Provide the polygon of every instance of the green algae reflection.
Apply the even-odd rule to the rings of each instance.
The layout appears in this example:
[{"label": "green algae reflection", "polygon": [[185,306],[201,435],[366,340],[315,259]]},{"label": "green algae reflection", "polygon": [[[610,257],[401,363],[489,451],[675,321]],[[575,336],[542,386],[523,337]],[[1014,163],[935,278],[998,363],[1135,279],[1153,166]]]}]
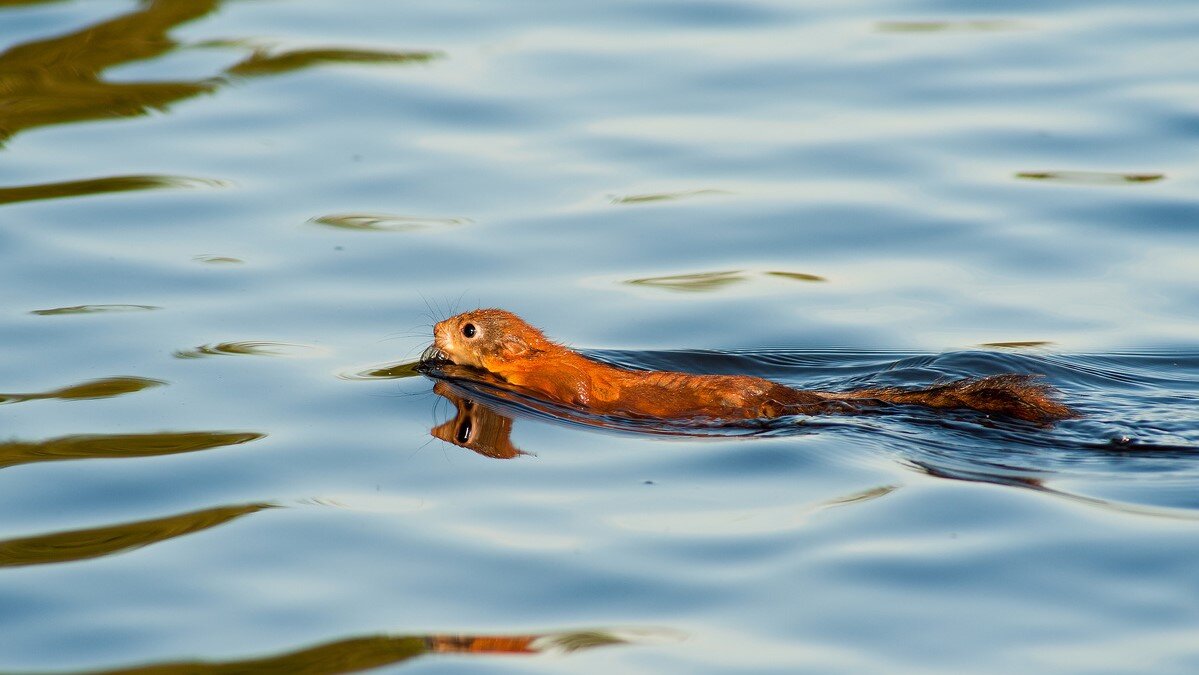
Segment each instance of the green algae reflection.
[{"label": "green algae reflection", "polygon": [[99,459],[140,458],[181,454],[246,443],[263,438],[266,434],[250,432],[223,432],[202,431],[198,432],[170,432],[135,434],[89,434],[69,435],[35,442],[17,441],[0,442],[0,468],[35,462]]},{"label": "green algae reflection", "polygon": [[132,550],[217,526],[249,514],[274,507],[270,504],[261,503],[211,508],[155,519],[12,539],[0,540],[0,567],[10,567],[72,562],[101,557]]},{"label": "green algae reflection", "polygon": [[32,393],[0,394],[0,404],[49,399],[74,400],[109,398],[137,392],[142,390],[168,384],[164,381],[138,377],[113,377],[94,380],[43,392]]}]

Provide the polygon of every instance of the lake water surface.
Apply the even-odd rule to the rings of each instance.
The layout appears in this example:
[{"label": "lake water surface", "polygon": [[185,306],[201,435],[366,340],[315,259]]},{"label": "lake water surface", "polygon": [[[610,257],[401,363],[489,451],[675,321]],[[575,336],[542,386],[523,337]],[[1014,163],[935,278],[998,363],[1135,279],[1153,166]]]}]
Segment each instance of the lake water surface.
[{"label": "lake water surface", "polygon": [[[1195,673],[1199,668],[1199,11],[1195,2],[750,2],[610,1],[597,3],[282,0],[0,0],[0,480],[0,672],[269,672],[838,673]],[[606,429],[426,378],[413,369],[435,320],[475,306],[503,306],[595,357],[635,367],[760,375],[802,387],[910,385],[1005,372],[1040,373],[1081,416],[1050,427],[917,409],[679,432],[630,425]]]}]

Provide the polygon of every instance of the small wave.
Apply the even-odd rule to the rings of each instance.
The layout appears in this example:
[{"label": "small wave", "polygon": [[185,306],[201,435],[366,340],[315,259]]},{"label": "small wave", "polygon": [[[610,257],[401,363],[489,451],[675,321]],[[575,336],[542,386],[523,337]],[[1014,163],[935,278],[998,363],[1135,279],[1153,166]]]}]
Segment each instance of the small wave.
[{"label": "small wave", "polygon": [[152,311],[164,309],[162,307],[150,305],[130,304],[95,304],[91,305],[81,305],[47,309],[33,310],[30,314],[45,316],[110,313]]},{"label": "small wave", "polygon": [[413,361],[393,363],[374,366],[366,369],[341,373],[337,374],[339,378],[347,380],[367,380],[390,379],[399,379],[413,377],[420,374],[419,368],[421,361]]},{"label": "small wave", "polygon": [[212,356],[241,355],[295,357],[315,356],[324,353],[323,349],[318,347],[300,344],[266,341],[239,341],[235,342],[225,342],[199,346],[191,349],[177,350],[173,354],[176,358],[185,359],[192,359]]},{"label": "small wave", "polygon": [[384,214],[353,213],[351,214],[333,214],[309,219],[310,223],[344,230],[384,232],[408,232],[463,225],[471,223],[470,219],[460,218],[442,218]]},{"label": "small wave", "polygon": [[1137,184],[1156,182],[1165,179],[1165,174],[1159,173],[1123,173],[1088,171],[1024,171],[1015,174],[1018,179],[1032,180],[1074,185],[1090,185],[1095,186]]}]

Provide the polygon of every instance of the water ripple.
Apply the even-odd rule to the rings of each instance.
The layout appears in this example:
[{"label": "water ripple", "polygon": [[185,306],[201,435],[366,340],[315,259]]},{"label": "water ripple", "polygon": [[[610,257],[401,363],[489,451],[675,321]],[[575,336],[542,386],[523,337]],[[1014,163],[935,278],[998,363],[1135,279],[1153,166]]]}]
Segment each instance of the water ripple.
[{"label": "water ripple", "polygon": [[418,368],[422,364],[420,360],[413,361],[399,362],[374,366],[363,370],[339,373],[337,377],[348,380],[404,379],[420,375]]},{"label": "water ripple", "polygon": [[315,224],[346,230],[359,231],[392,232],[408,232],[468,224],[473,221],[463,218],[441,218],[383,214],[355,213],[357,214],[334,214],[313,218],[309,222]]},{"label": "water ripple", "polygon": [[150,305],[130,304],[94,304],[35,310],[29,313],[44,316],[109,313],[130,312],[162,310],[162,307]]},{"label": "water ripple", "polygon": [[1112,185],[1141,184],[1162,181],[1166,176],[1161,173],[1120,173],[1089,171],[1023,171],[1015,174],[1017,178],[1022,179],[1073,185],[1105,186]]},{"label": "water ripple", "polygon": [[246,261],[234,257],[209,254],[203,254],[192,257],[194,261],[208,264],[221,265],[237,265],[242,264]]},{"label": "water ripple", "polygon": [[829,280],[822,276],[808,273],[785,271],[767,271],[759,273],[750,271],[733,270],[727,271],[704,272],[648,277],[627,280],[623,282],[628,285],[646,287],[684,293],[703,293],[717,291],[762,277],[808,282],[825,282]]},{"label": "water ripple", "polygon": [[726,195],[731,193],[723,190],[713,189],[698,189],[685,191],[635,194],[611,197],[611,203],[617,205],[630,205],[654,203],[675,201],[697,197]]},{"label": "water ripple", "polygon": [[324,348],[300,344],[269,341],[232,341],[202,345],[194,348],[172,352],[175,357],[181,359],[194,359],[212,356],[241,355],[296,357],[315,356],[325,352]]}]

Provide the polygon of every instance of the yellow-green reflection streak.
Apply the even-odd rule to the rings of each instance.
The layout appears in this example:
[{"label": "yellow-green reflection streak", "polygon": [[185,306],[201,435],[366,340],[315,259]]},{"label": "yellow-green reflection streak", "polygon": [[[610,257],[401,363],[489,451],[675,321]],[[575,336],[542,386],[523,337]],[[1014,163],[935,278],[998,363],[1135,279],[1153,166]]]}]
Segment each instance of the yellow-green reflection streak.
[{"label": "yellow-green reflection streak", "polygon": [[379,214],[360,214],[332,214],[311,219],[310,223],[352,231],[397,232],[405,232],[468,224],[471,220],[463,218],[445,218]]},{"label": "yellow-green reflection streak", "polygon": [[339,374],[342,379],[353,380],[398,379],[413,377],[420,374],[417,368],[421,364],[420,360],[407,362],[388,364],[357,372]]},{"label": "yellow-green reflection streak", "polygon": [[165,385],[164,381],[138,377],[115,377],[93,380],[40,393],[5,394],[0,393],[0,404],[36,400],[54,399],[75,400],[109,398],[137,392],[148,388]]},{"label": "yellow-green reflection streak", "polygon": [[1034,348],[1050,346],[1055,343],[1051,341],[1039,340],[1030,340],[1026,341],[1010,341],[981,343],[979,346],[984,347],[1004,349],[1011,349]]},{"label": "yellow-green reflection streak", "polygon": [[[219,44],[251,51],[245,59],[213,77],[190,80],[140,82],[114,82],[103,78],[104,71],[121,65],[162,56],[182,46],[168,35],[177,26],[205,17],[220,7],[220,0],[151,0],[138,3],[138,9],[68,34],[17,45],[0,54],[0,144],[22,131],[48,125],[139,116],[155,111],[164,111],[176,102],[216,90],[227,81],[223,74],[242,77],[280,74],[329,63],[376,64],[404,64],[428,62],[442,55],[438,52],[415,51],[410,52],[331,48],[290,50],[274,53],[233,39]],[[38,0],[0,0],[0,8],[34,3]]]},{"label": "yellow-green reflection streak", "polygon": [[4,204],[130,191],[171,188],[216,187],[224,185],[221,181],[180,176],[156,175],[127,175],[51,183],[6,187],[0,187],[0,204]]},{"label": "yellow-green reflection streak", "polygon": [[829,281],[825,277],[809,273],[773,270],[761,272],[737,270],[704,272],[641,278],[624,281],[627,285],[643,286],[671,291],[694,293],[718,291],[730,286],[762,277],[816,283],[821,283]]},{"label": "yellow-green reflection streak", "polygon": [[71,435],[34,442],[14,441],[0,442],[0,468],[35,462],[95,459],[139,458],[172,455],[240,444],[263,438],[265,434],[250,432],[220,432],[203,431],[197,432],[131,434]]},{"label": "yellow-green reflection streak", "polygon": [[273,54],[263,49],[257,49],[251,56],[226,70],[229,74],[245,76],[287,73],[317,65],[342,63],[363,64],[424,63],[440,57],[442,53],[426,51],[399,52],[349,49],[306,49],[294,50]]},{"label": "yellow-green reflection streak", "polygon": [[693,197],[706,196],[726,195],[731,193],[723,190],[713,189],[698,189],[686,191],[655,193],[635,194],[612,197],[611,203],[617,205],[624,205],[641,204],[674,201]]},{"label": "yellow-green reflection streak", "polygon": [[173,102],[213,90],[216,83],[207,81],[125,83],[106,81],[100,77],[105,70],[118,65],[159,56],[173,50],[178,44],[167,35],[171,29],[212,12],[220,3],[216,0],[157,0],[142,4],[138,10],[62,36],[17,45],[0,54],[0,97],[3,101],[4,116],[0,118],[0,143],[23,130],[48,125],[99,119],[136,116],[163,109]]},{"label": "yellow-green reflection streak", "polygon": [[731,285],[746,281],[747,277],[739,270],[729,271],[709,272],[674,275],[627,280],[626,284],[638,286],[645,286],[679,292],[689,292],[694,293],[715,291]]},{"label": "yellow-green reflection streak", "polygon": [[[184,661],[150,664],[145,666],[86,672],[92,675],[229,675],[247,673],[274,675],[329,675],[356,672],[392,665],[417,657],[430,654],[513,655],[533,655],[549,652],[566,653],[604,646],[635,643],[638,639],[608,631],[596,630],[528,635],[464,635],[442,634],[418,635],[380,635],[345,639],[287,653],[246,660],[221,662],[199,661]],[[662,631],[642,631],[645,638],[665,637],[678,639],[677,633]]]},{"label": "yellow-green reflection streak", "polygon": [[913,33],[946,32],[987,32],[1021,30],[1029,28],[1028,24],[1015,21],[997,19],[995,20],[929,21],[881,21],[874,24],[877,31],[884,32]]},{"label": "yellow-green reflection streak", "polygon": [[827,282],[826,278],[821,276],[807,273],[782,271],[769,271],[764,274],[775,277],[799,281],[812,282]]},{"label": "yellow-green reflection streak", "polygon": [[263,503],[212,508],[156,519],[0,541],[0,567],[11,567],[71,562],[101,557],[135,549],[217,526],[251,513],[275,506]]},{"label": "yellow-green reflection streak", "polygon": [[178,350],[172,353],[176,358],[185,359],[203,358],[209,356],[238,355],[273,356],[300,356],[317,354],[322,351],[318,348],[312,346],[288,343],[265,341],[241,341],[237,342],[226,342],[209,345],[203,345],[189,350]]},{"label": "yellow-green reflection streak", "polygon": [[46,309],[34,310],[29,313],[42,316],[50,316],[84,314],[112,313],[121,312],[152,311],[162,309],[161,307],[147,305],[125,304],[102,304],[98,305],[83,305]]},{"label": "yellow-green reflection streak", "polygon": [[193,257],[194,261],[208,264],[219,265],[240,265],[246,261],[234,257],[208,254],[198,255]]},{"label": "yellow-green reflection streak", "polygon": [[1016,178],[1026,180],[1033,180],[1076,185],[1111,185],[1136,184],[1156,182],[1164,179],[1166,174],[1158,173],[1126,173],[1091,171],[1023,171],[1015,174]]}]

